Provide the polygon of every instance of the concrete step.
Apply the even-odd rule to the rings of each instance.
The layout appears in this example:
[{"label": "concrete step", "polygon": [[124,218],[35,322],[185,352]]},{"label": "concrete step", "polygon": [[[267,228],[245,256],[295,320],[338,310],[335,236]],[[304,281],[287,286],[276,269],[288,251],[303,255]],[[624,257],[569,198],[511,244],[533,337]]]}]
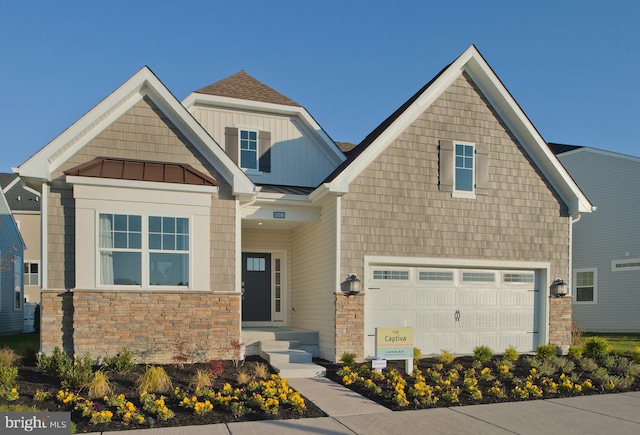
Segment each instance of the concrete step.
[{"label": "concrete step", "polygon": [[319,365],[310,362],[308,363],[289,363],[284,362],[280,363],[271,363],[272,367],[285,379],[301,378],[326,377],[326,369]]},{"label": "concrete step", "polygon": [[298,349],[300,345],[300,341],[296,340],[263,340],[259,342],[259,347],[260,351],[266,352],[273,351],[279,351],[293,349]]},{"label": "concrete step", "polygon": [[312,356],[310,353],[303,350],[295,349],[289,349],[287,350],[277,350],[265,352],[261,350],[260,356],[271,364],[282,363],[310,363],[312,360]]}]

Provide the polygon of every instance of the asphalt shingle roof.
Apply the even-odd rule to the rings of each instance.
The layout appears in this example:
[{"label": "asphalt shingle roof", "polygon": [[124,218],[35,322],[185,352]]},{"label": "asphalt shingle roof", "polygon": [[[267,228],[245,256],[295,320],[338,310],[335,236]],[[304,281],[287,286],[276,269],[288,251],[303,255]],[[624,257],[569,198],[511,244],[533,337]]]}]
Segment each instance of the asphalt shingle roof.
[{"label": "asphalt shingle roof", "polygon": [[294,101],[261,82],[242,70],[224,79],[195,91],[197,93],[233,98],[276,104],[303,107]]}]

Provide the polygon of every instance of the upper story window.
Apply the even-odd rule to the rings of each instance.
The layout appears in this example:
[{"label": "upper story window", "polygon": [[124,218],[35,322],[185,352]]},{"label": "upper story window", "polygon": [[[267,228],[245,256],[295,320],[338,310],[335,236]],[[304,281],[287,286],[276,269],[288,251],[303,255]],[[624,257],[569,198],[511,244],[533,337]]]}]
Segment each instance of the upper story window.
[{"label": "upper story window", "polygon": [[139,286],[143,287],[156,286],[189,286],[189,219],[176,217],[111,214],[100,213],[99,218],[99,284],[107,285]]},{"label": "upper story window", "polygon": [[595,303],[597,299],[597,273],[596,269],[585,269],[581,270],[576,270],[574,278],[575,294],[575,303]]},{"label": "upper story window", "polygon": [[258,134],[256,131],[246,130],[240,130],[240,163],[241,168],[257,170],[258,168]]},{"label": "upper story window", "polygon": [[487,148],[485,144],[480,144],[448,140],[439,140],[439,190],[445,192],[451,192],[452,197],[474,198],[478,195],[489,195],[489,164]]},{"label": "upper story window", "polygon": [[473,192],[474,188],[474,146],[472,145],[455,143],[455,191]]}]

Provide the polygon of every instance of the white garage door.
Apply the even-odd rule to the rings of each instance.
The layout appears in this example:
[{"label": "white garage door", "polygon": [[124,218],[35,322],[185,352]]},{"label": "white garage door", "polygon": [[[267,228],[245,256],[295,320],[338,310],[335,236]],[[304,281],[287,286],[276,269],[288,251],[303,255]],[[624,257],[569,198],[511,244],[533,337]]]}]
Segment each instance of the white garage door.
[{"label": "white garage door", "polygon": [[438,354],[444,348],[456,354],[470,354],[476,346],[487,345],[499,354],[509,346],[514,346],[521,352],[533,351],[538,343],[539,280],[534,270],[501,270],[373,266],[369,268],[365,301],[365,352],[369,358],[375,356],[375,327],[413,327],[415,344],[425,355]]}]

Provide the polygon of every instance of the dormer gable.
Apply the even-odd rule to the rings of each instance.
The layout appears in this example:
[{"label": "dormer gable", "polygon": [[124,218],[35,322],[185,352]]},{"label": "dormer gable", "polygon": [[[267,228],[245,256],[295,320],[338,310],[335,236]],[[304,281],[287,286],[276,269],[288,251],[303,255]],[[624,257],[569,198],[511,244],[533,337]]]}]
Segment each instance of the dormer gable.
[{"label": "dormer gable", "polygon": [[329,174],[346,159],[341,150],[306,110],[298,103],[256,79],[243,70],[226,78],[193,92],[182,103],[209,133],[223,148],[231,160],[238,165],[254,183],[292,186],[315,187]]}]

